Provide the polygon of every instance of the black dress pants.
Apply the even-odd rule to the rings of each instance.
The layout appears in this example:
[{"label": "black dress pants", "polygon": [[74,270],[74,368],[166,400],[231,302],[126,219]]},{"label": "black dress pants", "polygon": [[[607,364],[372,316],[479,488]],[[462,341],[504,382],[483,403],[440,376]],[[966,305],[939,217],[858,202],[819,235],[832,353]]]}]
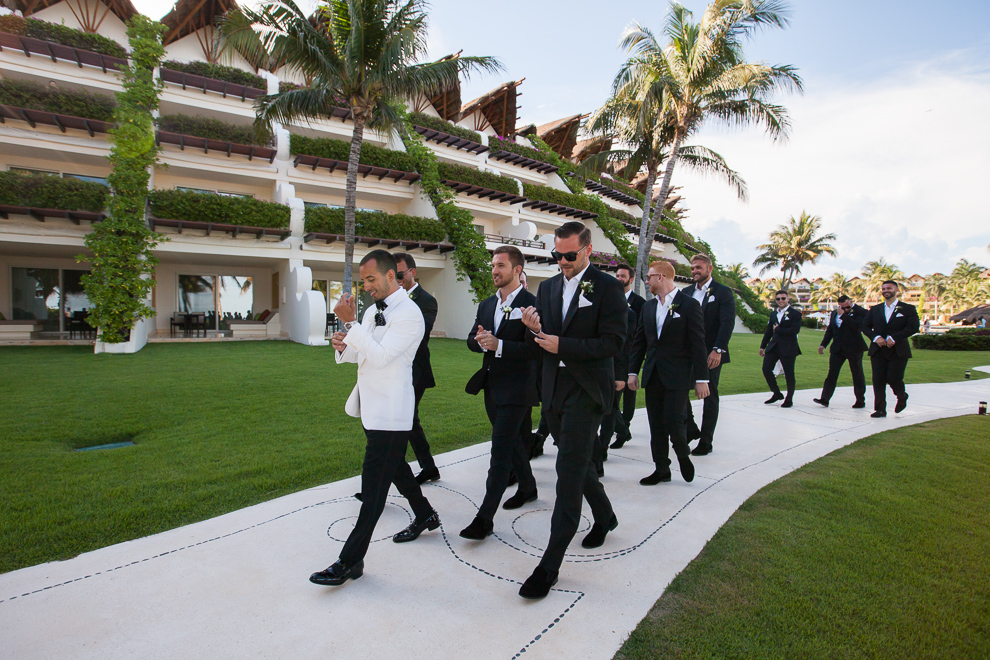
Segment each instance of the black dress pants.
[{"label": "black dress pants", "polygon": [[651,453],[657,470],[661,472],[669,472],[671,462],[669,458],[669,448],[672,444],[677,457],[689,456],[690,451],[686,438],[686,427],[684,421],[684,407],[688,405],[689,389],[668,389],[660,381],[659,377],[654,377],[646,388],[646,405],[651,435]]},{"label": "black dress pants", "polygon": [[693,409],[689,396],[686,405],[686,428],[700,435],[700,439],[698,447],[711,449],[719,412],[719,402],[718,387],[722,365],[721,363],[716,367],[709,370],[709,395],[703,401],[702,426],[698,429],[693,413]]},{"label": "black dress pants", "polygon": [[833,395],[843,364],[848,360],[853,383],[855,398],[858,403],[864,401],[866,387],[862,361],[863,353],[859,352],[851,356],[844,355],[837,351],[832,351],[829,356],[829,370],[823,385],[821,400],[828,404]]},{"label": "black dress pants", "polygon": [[888,384],[895,395],[899,399],[906,395],[904,376],[908,359],[895,356],[889,357],[881,350],[871,356],[872,382],[875,404],[875,411],[886,412],[886,388]]},{"label": "black dress pants", "polygon": [[366,554],[376,525],[385,507],[390,486],[394,482],[400,494],[408,500],[416,518],[423,519],[432,515],[433,509],[421,490],[405,457],[410,431],[386,431],[365,429],[367,443],[361,479],[362,503],[356,524],[343,546],[339,557],[342,562],[351,564],[363,559]]},{"label": "black dress pants", "polygon": [[545,403],[543,415],[558,446],[556,465],[556,499],[551,520],[550,539],[539,565],[551,573],[558,571],[568,547],[580,524],[583,499],[587,499],[595,522],[607,526],[614,514],[611,504],[600,481],[592,458],[598,430],[604,413],[603,409],[574,379],[564,366],[558,370],[553,401]]},{"label": "black dress pants", "polygon": [[629,440],[630,435],[628,425],[623,418],[620,406],[621,393],[617,392],[613,399],[613,408],[603,416],[597,440],[594,459],[596,464],[596,469],[601,470],[606,457],[608,448],[613,434],[619,439]]},{"label": "black dress pants", "polygon": [[510,405],[496,406],[486,388],[485,393],[485,404],[487,413],[492,424],[492,443],[490,464],[486,484],[486,493],[477,515],[487,521],[492,521],[509,483],[510,470],[515,472],[521,492],[531,492],[536,490],[536,485],[529,462],[529,440],[532,429],[526,425],[527,413],[531,413],[532,407],[521,405]]},{"label": "black dress pants", "polygon": [[412,447],[417,460],[422,470],[436,469],[436,465],[419,418],[419,408],[420,402],[425,392],[425,389],[415,385],[415,405],[413,423],[409,438],[409,443]]},{"label": "black dress pants", "polygon": [[636,404],[637,390],[625,388],[622,393],[622,416],[625,421],[627,426],[630,424],[636,409]]},{"label": "black dress pants", "polygon": [[780,390],[773,372],[775,365],[779,360],[782,364],[784,371],[788,399],[792,398],[795,388],[795,366],[796,356],[781,356],[776,348],[765,352],[762,368],[762,372],[769,387],[772,392],[777,395],[781,394]]}]

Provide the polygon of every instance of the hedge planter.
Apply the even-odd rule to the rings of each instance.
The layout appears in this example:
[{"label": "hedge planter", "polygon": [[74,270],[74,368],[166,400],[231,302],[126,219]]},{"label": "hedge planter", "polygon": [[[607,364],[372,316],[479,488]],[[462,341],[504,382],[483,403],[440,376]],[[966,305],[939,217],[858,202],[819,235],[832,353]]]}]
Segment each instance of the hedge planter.
[{"label": "hedge planter", "polygon": [[101,184],[71,179],[64,179],[53,175],[35,174],[24,174],[14,171],[0,172],[0,204],[21,207],[31,207],[100,213],[106,208],[109,195],[109,189]]},{"label": "hedge planter", "polygon": [[24,18],[12,15],[0,16],[0,32],[65,46],[72,49],[87,51],[126,61],[128,54],[127,50],[115,41],[101,35],[88,33],[77,29],[32,18]]},{"label": "hedge planter", "polygon": [[990,351],[990,330],[960,333],[951,332],[941,335],[932,334],[924,335],[915,335],[910,339],[914,348],[920,349],[954,351]]},{"label": "hedge planter", "polygon": [[148,198],[151,215],[163,219],[274,229],[287,229],[289,225],[290,211],[289,206],[248,198],[233,197],[209,193],[175,190],[156,190],[149,193]]},{"label": "hedge planter", "polygon": [[[436,219],[398,214],[391,214],[381,211],[356,211],[355,220],[355,236],[439,243],[445,239],[446,233],[441,222]],[[305,217],[305,232],[310,233],[344,234],[344,208],[306,208]]]},{"label": "hedge planter", "polygon": [[[290,153],[299,155],[310,156],[322,159],[332,160],[344,163],[346,168],[350,153],[350,143],[332,138],[313,138],[296,134],[290,134]],[[416,171],[414,161],[410,155],[404,152],[383,148],[364,142],[361,147],[359,163],[385,169],[411,173]]]}]

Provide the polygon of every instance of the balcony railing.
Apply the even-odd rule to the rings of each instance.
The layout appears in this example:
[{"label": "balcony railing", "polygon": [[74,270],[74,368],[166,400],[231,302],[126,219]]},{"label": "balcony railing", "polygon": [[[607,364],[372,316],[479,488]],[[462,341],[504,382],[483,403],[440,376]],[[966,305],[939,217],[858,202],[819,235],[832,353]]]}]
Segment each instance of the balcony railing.
[{"label": "balcony railing", "polygon": [[113,123],[92,119],[82,118],[45,111],[4,105],[0,105],[0,123],[5,123],[5,119],[11,119],[25,121],[33,128],[38,124],[55,126],[65,133],[68,128],[87,131],[92,138],[97,133],[107,133],[114,125]]},{"label": "balcony railing", "polygon": [[485,233],[484,237],[487,242],[504,244],[509,245],[539,249],[546,249],[546,243],[532,240],[509,237],[496,234],[491,234]]},{"label": "balcony railing", "polygon": [[414,126],[414,129],[427,140],[435,142],[459,150],[463,149],[469,152],[478,154],[488,151],[489,147],[467,139],[432,129],[420,126]]},{"label": "balcony railing", "polygon": [[204,95],[208,91],[221,93],[225,99],[228,95],[239,97],[242,101],[255,99],[265,95],[267,91],[259,89],[178,71],[163,68],[160,75],[162,80],[166,82],[180,85],[184,91],[188,86],[203,90]]}]

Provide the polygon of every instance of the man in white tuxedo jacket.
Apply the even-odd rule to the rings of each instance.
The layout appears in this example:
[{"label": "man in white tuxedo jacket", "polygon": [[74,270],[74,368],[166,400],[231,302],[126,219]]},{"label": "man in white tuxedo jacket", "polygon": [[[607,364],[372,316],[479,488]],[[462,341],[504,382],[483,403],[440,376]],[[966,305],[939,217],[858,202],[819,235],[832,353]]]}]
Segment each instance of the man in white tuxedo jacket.
[{"label": "man in white tuxedo jacket", "polygon": [[332,340],[337,363],[354,362],[358,364],[357,383],[345,406],[346,414],[361,418],[367,441],[362,473],[362,503],[357,522],[342,549],[338,561],[326,569],[312,575],[309,581],[323,585],[339,585],[363,575],[364,559],[375,527],[385,507],[389,487],[393,483],[410,504],[416,517],[411,524],[392,538],[397,544],[414,540],[426,529],[437,529],[440,524],[439,517],[423,494],[405,457],[413,422],[415,396],[412,381],[412,363],[426,326],[421,311],[397,283],[395,259],[385,250],[373,250],[361,260],[359,270],[365,289],[375,299],[375,305],[368,308],[360,325],[355,321],[356,311],[354,297],[344,294],[334,311],[345,326],[343,331],[335,333]]}]

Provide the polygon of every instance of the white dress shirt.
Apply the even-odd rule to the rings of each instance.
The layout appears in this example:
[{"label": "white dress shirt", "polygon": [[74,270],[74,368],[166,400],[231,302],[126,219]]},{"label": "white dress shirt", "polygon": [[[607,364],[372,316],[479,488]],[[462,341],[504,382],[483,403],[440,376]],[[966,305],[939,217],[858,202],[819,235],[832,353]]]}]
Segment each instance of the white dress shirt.
[{"label": "white dress shirt", "polygon": [[657,327],[657,335],[660,336],[669,311],[669,307],[677,293],[676,288],[664,297],[657,295],[656,298],[658,302],[656,315]]},{"label": "white dress shirt", "polygon": [[[502,308],[511,305],[519,293],[524,288],[520,285],[503,300],[502,302],[497,292],[496,297],[496,303],[493,322],[493,334],[497,333],[502,322],[506,318]],[[502,358],[503,344],[502,339],[498,339],[498,343],[495,354],[495,358]],[[488,349],[482,348],[483,352],[488,352]]]},{"label": "white dress shirt", "polygon": [[702,304],[708,295],[713,278],[709,277],[707,281],[699,288],[696,284],[692,291],[692,297]]},{"label": "white dress shirt", "polygon": [[[885,301],[884,308],[885,318],[888,324],[889,323],[896,309],[896,307],[899,302],[898,298],[894,298],[891,304],[887,304]],[[890,342],[896,343],[889,334],[885,339]],[[875,341],[880,338],[879,334],[874,340]]]},{"label": "white dress shirt", "polygon": [[780,310],[778,310],[777,314],[778,324],[780,324],[783,320],[786,315],[788,309],[789,309],[790,305],[788,305],[788,306]]},{"label": "white dress shirt", "polygon": [[[587,266],[573,277],[569,279],[564,276],[563,289],[562,320],[566,318],[570,305],[581,282],[583,275],[590,266],[590,262]],[[560,361],[559,366],[564,367],[566,366],[563,361]],[[574,304],[578,304],[575,299]]]}]

